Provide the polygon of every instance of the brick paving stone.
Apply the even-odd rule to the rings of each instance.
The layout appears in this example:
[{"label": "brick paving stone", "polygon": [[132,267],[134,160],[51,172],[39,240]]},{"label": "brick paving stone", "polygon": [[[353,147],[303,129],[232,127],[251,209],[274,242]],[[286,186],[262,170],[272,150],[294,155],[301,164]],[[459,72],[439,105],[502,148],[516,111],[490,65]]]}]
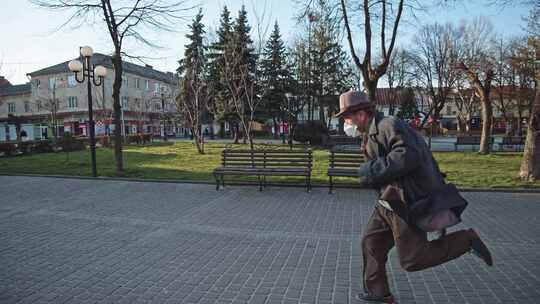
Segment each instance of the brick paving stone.
[{"label": "brick paving stone", "polygon": [[[271,187],[260,193],[256,187],[229,187],[217,192],[212,185],[178,184],[0,176],[0,303],[322,303],[355,304],[355,293],[361,291],[362,257],[359,238],[373,208],[376,193],[366,190],[338,189],[334,195],[327,195],[327,189],[316,187],[310,194],[299,188]],[[495,266],[489,269],[475,257],[468,254],[447,264],[420,272],[408,273],[401,269],[395,251],[391,251],[387,267],[390,286],[399,303],[508,303],[533,302],[540,297],[540,194],[469,192],[464,194],[470,203],[458,228],[471,227],[477,229],[494,254]]]}]

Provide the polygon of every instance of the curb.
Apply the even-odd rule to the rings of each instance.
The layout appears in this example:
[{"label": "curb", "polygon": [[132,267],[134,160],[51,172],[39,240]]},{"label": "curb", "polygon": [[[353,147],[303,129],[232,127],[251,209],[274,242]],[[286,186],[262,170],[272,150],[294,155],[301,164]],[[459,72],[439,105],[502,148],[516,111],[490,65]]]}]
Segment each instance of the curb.
[{"label": "curb", "polygon": [[[28,174],[14,174],[0,173],[0,176],[40,177],[48,178],[71,179],[88,180],[111,181],[141,182],[146,183],[164,183],[187,184],[215,185],[214,181],[182,180],[158,179],[127,178],[117,177],[98,177],[96,178],[84,176],[54,175]],[[540,193],[540,188],[457,188],[461,192],[481,192],[504,193]],[[304,188],[305,185],[280,182],[274,182],[270,183],[267,183],[267,186],[290,187],[297,188]],[[226,183],[229,185],[240,186],[258,186],[259,182],[241,181],[234,181]],[[370,188],[363,188],[354,184],[343,183],[339,184],[335,184],[334,188],[358,189],[371,190]],[[325,183],[312,183],[312,188],[327,188],[330,186]]]}]

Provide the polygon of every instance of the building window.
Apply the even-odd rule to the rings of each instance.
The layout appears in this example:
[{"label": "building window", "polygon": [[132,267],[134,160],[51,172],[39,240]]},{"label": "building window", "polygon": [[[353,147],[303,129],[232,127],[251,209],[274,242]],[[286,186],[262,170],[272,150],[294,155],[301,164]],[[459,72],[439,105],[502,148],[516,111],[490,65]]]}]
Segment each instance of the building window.
[{"label": "building window", "polygon": [[150,82],[149,80],[145,80],[145,90],[148,91],[150,90]]},{"label": "building window", "polygon": [[78,107],[77,100],[77,96],[69,96],[68,99],[68,107],[71,109],[76,108]]},{"label": "building window", "polygon": [[42,109],[42,104],[40,100],[37,100],[36,103],[37,110],[39,113]]},{"label": "building window", "polygon": [[161,109],[161,105],[158,101],[157,103],[154,103],[154,111],[160,111]]},{"label": "building window", "polygon": [[49,78],[49,89],[51,90],[55,89],[56,85],[56,80],[53,76],[52,78]]},{"label": "building window", "polygon": [[140,89],[140,80],[141,79],[137,78],[135,80],[135,87],[136,89]]},{"label": "building window", "polygon": [[68,87],[74,87],[76,86],[76,82],[75,75],[69,75],[68,78]]},{"label": "building window", "polygon": [[30,112],[30,105],[29,101],[25,101],[24,104],[24,110],[26,113]]},{"label": "building window", "polygon": [[447,105],[446,110],[447,114],[446,112],[447,115],[452,115],[452,107],[451,105]]},{"label": "building window", "polygon": [[16,111],[16,106],[14,102],[10,102],[9,104],[8,102],[8,113],[15,113]]},{"label": "building window", "polygon": [[129,100],[127,96],[122,96],[121,100],[122,104],[122,108],[124,109],[128,109],[129,105]]},{"label": "building window", "polygon": [[123,86],[127,88],[128,86],[128,78],[129,77],[125,76],[122,81],[123,82]]},{"label": "building window", "polygon": [[154,90],[155,93],[159,93],[160,87],[159,83],[155,83]]}]

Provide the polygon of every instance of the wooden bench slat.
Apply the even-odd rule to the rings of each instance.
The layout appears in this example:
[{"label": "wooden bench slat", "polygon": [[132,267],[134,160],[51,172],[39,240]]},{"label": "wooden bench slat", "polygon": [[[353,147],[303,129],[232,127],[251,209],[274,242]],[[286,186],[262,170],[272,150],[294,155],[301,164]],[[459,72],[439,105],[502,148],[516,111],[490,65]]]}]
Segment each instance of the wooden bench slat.
[{"label": "wooden bench slat", "polygon": [[281,175],[294,176],[305,176],[307,189],[310,190],[311,186],[310,180],[313,156],[311,149],[301,150],[267,150],[263,149],[257,150],[226,149],[222,151],[222,166],[215,169],[214,174],[216,178],[216,190],[219,186],[218,175],[221,175],[221,182],[224,184],[223,175],[246,175],[259,176],[259,181],[260,189],[262,190],[261,176],[277,176]]},{"label": "wooden bench slat", "polygon": [[329,154],[329,164],[327,172],[329,179],[329,184],[330,186],[329,193],[332,193],[333,187],[334,186],[332,177],[358,177],[358,169],[366,160],[365,156],[360,150],[356,151],[352,150],[346,150],[332,149]]}]

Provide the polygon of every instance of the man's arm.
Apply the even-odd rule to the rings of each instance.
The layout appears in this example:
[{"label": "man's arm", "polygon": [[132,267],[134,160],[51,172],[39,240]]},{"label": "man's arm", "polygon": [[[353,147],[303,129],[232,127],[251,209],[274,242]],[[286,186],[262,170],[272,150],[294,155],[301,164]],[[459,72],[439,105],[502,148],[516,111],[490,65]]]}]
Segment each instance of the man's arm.
[{"label": "man's arm", "polygon": [[368,161],[359,168],[360,184],[367,186],[374,186],[388,184],[397,179],[406,175],[415,169],[420,165],[421,157],[414,138],[406,134],[406,130],[402,130],[401,126],[397,126],[397,121],[391,119],[382,122],[379,131],[384,140],[380,142],[387,152],[387,156],[380,156],[373,160]]}]

